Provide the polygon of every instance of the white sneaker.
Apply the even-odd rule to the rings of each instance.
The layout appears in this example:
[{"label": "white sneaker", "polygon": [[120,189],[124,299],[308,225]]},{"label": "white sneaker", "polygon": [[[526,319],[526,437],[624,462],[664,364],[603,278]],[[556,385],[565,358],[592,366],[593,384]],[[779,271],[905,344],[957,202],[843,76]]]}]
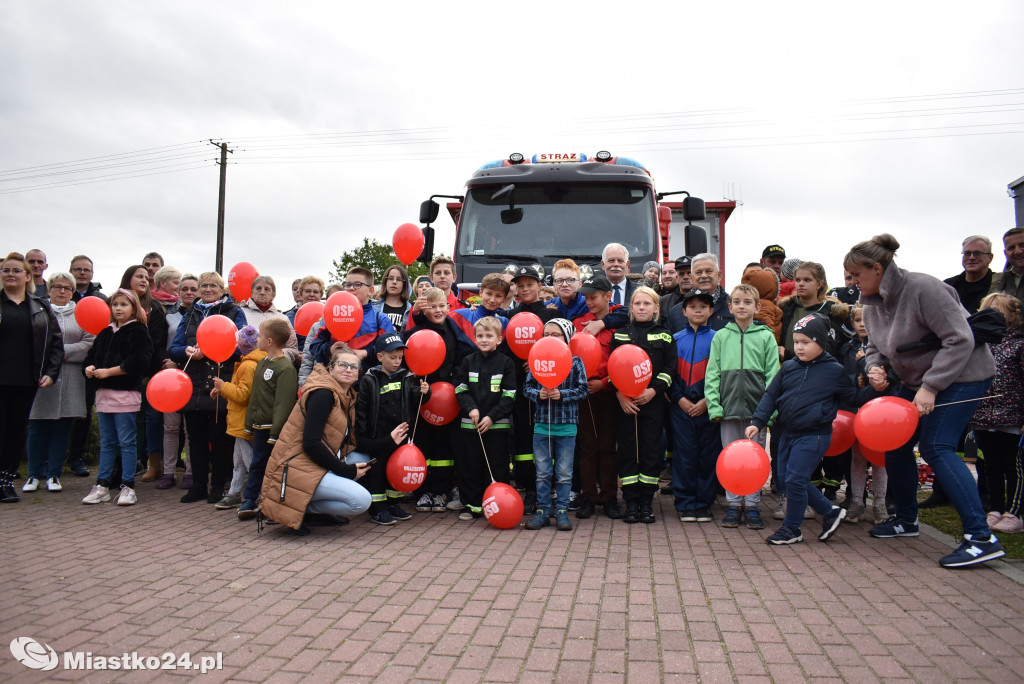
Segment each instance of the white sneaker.
[{"label": "white sneaker", "polygon": [[93,486],[90,492],[82,501],[85,504],[97,504],[103,502],[109,502],[111,499],[108,488],[98,484]]},{"label": "white sneaker", "polygon": [[33,477],[29,477],[25,482],[22,489],[23,492],[33,492],[37,491],[40,483],[39,479]]},{"label": "white sneaker", "polygon": [[432,500],[430,494],[423,494],[416,503],[415,510],[419,512],[430,512],[432,507]]},{"label": "white sneaker", "polygon": [[447,510],[456,511],[461,511],[464,507],[460,497],[458,487],[454,487],[451,492],[449,500],[446,505]]},{"label": "white sneaker", "polygon": [[53,492],[62,492],[62,486],[58,478],[54,477],[47,479],[47,487],[48,491]]},{"label": "white sneaker", "polygon": [[773,513],[773,519],[778,520],[783,520],[785,516],[785,496],[780,496],[778,500],[777,505]]},{"label": "white sneaker", "polygon": [[122,484],[117,502],[117,506],[122,506],[133,505],[137,503],[137,498],[135,492],[135,490],[125,485]]},{"label": "white sneaker", "polygon": [[812,507],[808,505],[804,513],[804,519],[813,519],[816,514]]}]

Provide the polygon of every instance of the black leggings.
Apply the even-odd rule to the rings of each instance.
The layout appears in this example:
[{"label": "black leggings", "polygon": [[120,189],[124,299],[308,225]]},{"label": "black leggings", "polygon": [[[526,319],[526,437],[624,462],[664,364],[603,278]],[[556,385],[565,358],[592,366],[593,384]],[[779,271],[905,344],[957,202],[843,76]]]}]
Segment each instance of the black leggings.
[{"label": "black leggings", "polygon": [[1021,490],[1022,486],[1021,469],[1021,455],[1017,445],[1021,436],[1005,432],[974,430],[975,441],[984,456],[989,505],[989,510],[1001,513],[1009,512],[1018,517],[1021,513]]},{"label": "black leggings", "polygon": [[[29,416],[37,389],[36,385],[26,386],[17,386],[5,385],[0,387],[0,478],[12,479],[17,472],[22,457],[25,452],[27,430]],[[6,479],[4,484],[11,484]]]}]

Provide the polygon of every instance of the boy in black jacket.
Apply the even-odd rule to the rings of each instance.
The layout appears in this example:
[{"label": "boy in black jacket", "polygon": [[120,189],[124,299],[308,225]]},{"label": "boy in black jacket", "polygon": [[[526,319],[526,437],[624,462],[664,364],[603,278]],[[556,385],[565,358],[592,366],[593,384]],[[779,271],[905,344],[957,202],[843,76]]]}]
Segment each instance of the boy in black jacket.
[{"label": "boy in black jacket", "polygon": [[832,504],[820,491],[810,485],[810,477],[827,450],[831,440],[832,426],[840,402],[860,404],[878,394],[868,386],[860,390],[854,387],[842,366],[822,348],[829,343],[829,324],[823,315],[811,314],[799,320],[793,329],[794,358],[785,362],[766,390],[745,433],[747,439],[752,439],[766,426],[774,411],[778,412],[775,428],[779,441],[777,453],[779,481],[785,483],[787,505],[782,527],[766,539],[769,544],[780,545],[797,543],[803,540],[800,526],[807,503],[822,516],[823,528],[818,540],[826,541],[835,533],[847,511]]},{"label": "boy in black jacket", "polygon": [[399,506],[403,493],[388,487],[386,469],[390,455],[409,437],[410,423],[414,420],[421,396],[424,402],[429,398],[429,385],[402,366],[406,346],[398,334],[386,336],[378,345],[377,358],[380,364],[372,368],[360,379],[356,403],[356,440],[360,451],[378,459],[377,465],[370,469],[363,483],[370,492],[372,501],[369,511],[371,521],[381,525],[393,525],[399,520],[407,520],[412,517]]},{"label": "boy in black jacket", "polygon": [[461,422],[462,446],[458,464],[459,489],[465,509],[459,515],[460,521],[481,517],[483,496],[492,472],[496,481],[508,483],[508,433],[516,390],[516,370],[512,359],[496,350],[502,339],[501,321],[493,317],[486,317],[477,321],[474,328],[477,351],[464,359],[455,374],[456,391],[462,414]]}]

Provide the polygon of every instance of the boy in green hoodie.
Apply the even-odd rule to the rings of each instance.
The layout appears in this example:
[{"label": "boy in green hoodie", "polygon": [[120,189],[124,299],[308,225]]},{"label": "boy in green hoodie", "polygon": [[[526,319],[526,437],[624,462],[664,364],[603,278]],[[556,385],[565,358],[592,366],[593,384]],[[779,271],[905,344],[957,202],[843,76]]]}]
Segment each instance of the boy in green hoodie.
[{"label": "boy in green hoodie", "polygon": [[[766,388],[780,368],[778,348],[771,328],[754,321],[760,309],[758,290],[748,284],[740,284],[730,292],[729,308],[735,320],[730,322],[713,337],[705,382],[705,394],[710,420],[720,422],[721,442],[724,447],[736,440],[745,439],[744,430],[748,425]],[[726,491],[728,510],[722,522],[722,527],[733,528],[738,527],[744,505],[747,525],[750,529],[761,529],[765,526],[759,512],[760,491],[743,497]],[[756,439],[764,447],[766,434],[762,429]]]}]

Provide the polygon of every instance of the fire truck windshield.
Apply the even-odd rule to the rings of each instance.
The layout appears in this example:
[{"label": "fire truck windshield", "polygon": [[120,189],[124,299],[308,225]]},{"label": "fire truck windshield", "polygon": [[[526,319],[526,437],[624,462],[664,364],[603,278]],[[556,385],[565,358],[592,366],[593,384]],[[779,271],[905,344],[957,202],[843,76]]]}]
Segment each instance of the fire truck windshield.
[{"label": "fire truck windshield", "polygon": [[[534,258],[556,258],[600,255],[605,245],[612,242],[623,243],[629,251],[631,259],[652,258],[657,250],[656,213],[650,188],[646,186],[608,183],[573,184],[569,183],[517,184],[512,194],[491,200],[498,186],[478,186],[470,190],[463,206],[458,230],[457,252],[458,256],[492,256]],[[510,198],[516,210],[522,210],[522,220],[503,224],[501,212],[509,208]]]}]

